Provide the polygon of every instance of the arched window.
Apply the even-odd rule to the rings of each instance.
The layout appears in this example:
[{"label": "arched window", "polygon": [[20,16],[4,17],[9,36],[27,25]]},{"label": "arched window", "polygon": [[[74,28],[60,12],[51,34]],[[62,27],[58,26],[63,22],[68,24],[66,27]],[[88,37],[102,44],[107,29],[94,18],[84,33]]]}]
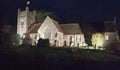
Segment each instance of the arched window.
[{"label": "arched window", "polygon": [[24,26],[24,22],[21,22],[21,28],[25,27]]},{"label": "arched window", "polygon": [[81,41],[81,37],[80,35],[79,41]]},{"label": "arched window", "polygon": [[35,34],[34,39],[37,39],[37,35],[36,36]]},{"label": "arched window", "polygon": [[51,39],[51,32],[49,28],[47,27],[44,32],[44,38],[47,39]]},{"label": "arched window", "polygon": [[71,35],[69,39],[72,43],[73,39],[72,41],[73,37]]},{"label": "arched window", "polygon": [[59,34],[55,33],[55,37],[57,37],[57,35]]},{"label": "arched window", "polygon": [[70,36],[69,41],[70,44],[69,45],[71,46],[73,42],[73,38],[74,37]]},{"label": "arched window", "polygon": [[76,36],[76,41],[78,41],[78,36]]},{"label": "arched window", "polygon": [[45,40],[46,39],[50,39],[51,37],[51,32],[45,32],[44,35]]}]

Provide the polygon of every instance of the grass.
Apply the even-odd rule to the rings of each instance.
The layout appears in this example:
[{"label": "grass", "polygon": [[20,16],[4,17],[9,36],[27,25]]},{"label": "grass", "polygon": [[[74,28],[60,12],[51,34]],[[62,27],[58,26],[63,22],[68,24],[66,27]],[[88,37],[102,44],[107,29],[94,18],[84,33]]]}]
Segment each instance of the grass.
[{"label": "grass", "polygon": [[[112,53],[109,53],[103,50],[102,51],[98,50],[92,50],[78,49],[76,50],[78,51],[74,51],[77,49],[74,48],[70,48],[54,47],[29,47],[23,46],[25,47],[21,47],[11,48],[11,51],[5,51],[8,52],[4,54],[6,54],[3,58],[2,60],[4,64],[12,65],[17,67],[18,66],[23,66],[22,67],[26,66],[26,68],[31,67],[29,68],[33,67],[34,69],[38,67],[37,66],[41,68],[57,70],[61,70],[66,69],[72,70],[72,69],[81,67],[82,68],[88,68],[88,69],[92,67],[93,69],[95,65],[96,66],[95,69],[99,69],[102,65],[102,68],[117,68],[115,67],[119,64],[120,60],[120,56],[117,55]],[[17,66],[16,65],[15,66],[16,63],[17,65]],[[6,57],[8,58],[5,58]]]},{"label": "grass", "polygon": [[49,58],[48,59],[50,58],[63,59],[79,60],[85,60],[100,61],[119,61],[120,60],[120,56],[114,55],[116,54],[109,53],[105,51],[101,50],[91,50],[79,49],[69,48],[55,47],[45,47],[47,48],[41,47],[37,48],[35,47],[31,47],[29,48],[25,47],[22,47],[14,49],[17,55],[17,53],[18,53],[22,55],[30,56],[34,55],[32,56],[37,56],[41,55],[45,58]]}]

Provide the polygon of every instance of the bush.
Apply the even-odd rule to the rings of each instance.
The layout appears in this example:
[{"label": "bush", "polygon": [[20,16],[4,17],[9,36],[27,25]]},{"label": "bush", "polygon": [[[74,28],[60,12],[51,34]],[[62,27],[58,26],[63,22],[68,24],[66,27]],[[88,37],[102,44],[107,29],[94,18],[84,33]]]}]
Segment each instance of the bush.
[{"label": "bush", "polygon": [[91,38],[92,45],[96,48],[94,49],[98,49],[98,48],[103,46],[105,39],[103,34],[101,33],[96,33],[92,35],[92,40]]},{"label": "bush", "polygon": [[38,41],[38,42],[37,46],[40,47],[49,47],[49,39],[41,39],[41,37]]}]

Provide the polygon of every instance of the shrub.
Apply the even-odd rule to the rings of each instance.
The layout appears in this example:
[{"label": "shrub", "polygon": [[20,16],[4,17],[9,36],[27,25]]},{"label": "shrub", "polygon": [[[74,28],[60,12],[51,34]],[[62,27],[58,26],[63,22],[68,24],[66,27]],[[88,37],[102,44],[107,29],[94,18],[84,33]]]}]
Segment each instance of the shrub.
[{"label": "shrub", "polygon": [[49,39],[41,39],[41,37],[38,41],[38,42],[37,46],[40,47],[48,47],[49,45]]},{"label": "shrub", "polygon": [[105,39],[103,34],[101,33],[96,33],[92,35],[92,40],[91,38],[92,44],[95,48],[102,47],[104,43],[104,41]]}]

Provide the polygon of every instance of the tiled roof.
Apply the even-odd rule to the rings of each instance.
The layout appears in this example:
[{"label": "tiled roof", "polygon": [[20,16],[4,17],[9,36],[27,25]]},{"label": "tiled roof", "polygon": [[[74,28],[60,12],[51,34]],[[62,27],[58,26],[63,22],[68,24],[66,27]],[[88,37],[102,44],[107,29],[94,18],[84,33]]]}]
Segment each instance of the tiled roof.
[{"label": "tiled roof", "polygon": [[78,23],[71,23],[69,24],[60,24],[60,26],[64,33],[64,34],[68,35],[66,34],[81,34],[82,32],[80,27]]},{"label": "tiled roof", "polygon": [[[60,32],[63,32],[65,34],[81,34],[82,32],[80,27],[78,23],[74,23],[66,24],[58,24],[58,22],[48,16],[46,17],[50,19],[51,19],[52,23],[53,22]],[[31,25],[28,29],[27,33],[37,33],[37,32],[41,25],[40,23],[35,23]]]},{"label": "tiled roof", "polygon": [[31,25],[28,29],[27,33],[37,33],[38,30],[41,25],[40,23],[35,23]]}]

